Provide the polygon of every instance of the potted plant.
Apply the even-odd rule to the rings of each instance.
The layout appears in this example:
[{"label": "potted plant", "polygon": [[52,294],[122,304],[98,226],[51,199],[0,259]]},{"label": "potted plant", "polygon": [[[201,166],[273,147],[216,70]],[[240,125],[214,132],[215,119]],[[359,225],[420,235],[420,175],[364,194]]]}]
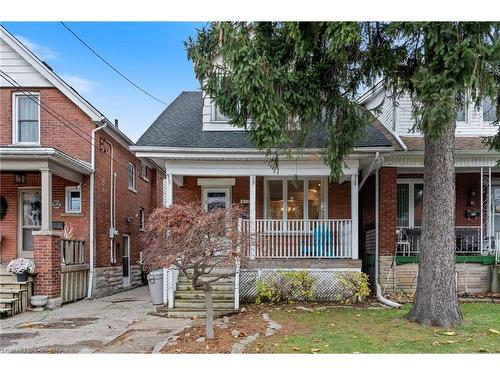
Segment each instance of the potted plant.
[{"label": "potted plant", "polygon": [[8,264],[7,269],[9,273],[15,274],[18,282],[24,282],[28,280],[28,274],[33,273],[35,268],[33,261],[29,259],[23,258],[18,258],[13,260]]}]

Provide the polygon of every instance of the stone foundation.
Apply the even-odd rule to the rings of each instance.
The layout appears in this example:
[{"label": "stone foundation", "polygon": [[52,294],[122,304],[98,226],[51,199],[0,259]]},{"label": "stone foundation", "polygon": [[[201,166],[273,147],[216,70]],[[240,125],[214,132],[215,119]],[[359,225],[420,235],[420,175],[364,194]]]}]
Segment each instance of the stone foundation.
[{"label": "stone foundation", "polygon": [[132,265],[130,271],[130,286],[124,287],[123,283],[122,270],[122,266],[112,267],[103,267],[94,269],[93,289],[92,298],[99,298],[137,287],[142,285],[140,265]]}]

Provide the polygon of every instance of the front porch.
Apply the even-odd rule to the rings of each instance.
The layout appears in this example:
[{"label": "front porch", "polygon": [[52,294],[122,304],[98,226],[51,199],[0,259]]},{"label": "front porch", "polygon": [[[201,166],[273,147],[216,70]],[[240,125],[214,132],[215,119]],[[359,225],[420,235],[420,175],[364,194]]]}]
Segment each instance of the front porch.
[{"label": "front porch", "polygon": [[[35,262],[35,274],[28,295],[47,295],[52,306],[82,298],[86,295],[89,252],[89,188],[88,179],[91,169],[87,163],[72,158],[54,149],[46,148],[21,149],[13,147],[0,149],[2,161],[0,177],[1,183],[1,195],[6,205],[1,221],[0,246],[0,262],[4,269],[10,261],[19,257],[31,259]],[[15,277],[5,274],[2,279],[2,292],[11,290]],[[23,299],[22,308],[13,312],[22,312],[30,301]],[[61,235],[66,230],[66,236]]]},{"label": "front porch", "polygon": [[206,210],[228,207],[232,204],[244,205],[247,209],[247,215],[241,219],[240,230],[242,235],[250,240],[239,249],[242,258],[250,260],[282,260],[303,259],[333,260],[348,259],[358,260],[358,180],[359,160],[347,160],[344,175],[340,182],[329,182],[329,169],[319,160],[281,161],[279,170],[273,171],[262,159],[258,161],[243,161],[237,164],[231,161],[217,160],[191,162],[186,160],[169,160],[165,162],[167,172],[164,188],[164,204],[198,201]]}]

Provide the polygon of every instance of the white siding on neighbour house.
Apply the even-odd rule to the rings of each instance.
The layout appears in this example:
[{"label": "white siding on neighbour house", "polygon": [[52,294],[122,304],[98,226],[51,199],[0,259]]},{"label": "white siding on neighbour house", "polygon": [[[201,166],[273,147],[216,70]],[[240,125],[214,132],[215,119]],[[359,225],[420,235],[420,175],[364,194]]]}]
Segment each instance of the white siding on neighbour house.
[{"label": "white siding on neighbour house", "polygon": [[[421,136],[421,132],[411,132],[415,122],[412,116],[412,100],[408,94],[397,99],[395,109],[393,109],[393,99],[385,98],[381,113],[376,114],[377,118],[381,121],[383,125],[392,130],[394,129],[399,136]],[[472,136],[488,136],[495,135],[498,131],[498,127],[482,120],[482,107],[477,111],[472,104],[468,107],[467,122],[457,122],[456,127],[456,135],[461,137]],[[384,97],[384,91],[383,90],[365,103],[365,105],[368,109],[374,108],[381,103]],[[395,129],[393,127],[393,114],[395,115],[395,119],[394,123]]]},{"label": "white siding on neighbour house", "polygon": [[[15,80],[19,85],[27,87],[52,87],[53,85],[45,78],[29,63],[2,39],[0,39],[0,69]],[[0,87],[12,87],[12,85],[8,83],[8,81],[0,77]]]},{"label": "white siding on neighbour house", "polygon": [[385,90],[380,90],[371,98],[365,103],[365,107],[370,110],[378,109],[376,116],[381,123],[387,128],[394,131],[394,111],[393,100],[389,98],[385,97]]}]

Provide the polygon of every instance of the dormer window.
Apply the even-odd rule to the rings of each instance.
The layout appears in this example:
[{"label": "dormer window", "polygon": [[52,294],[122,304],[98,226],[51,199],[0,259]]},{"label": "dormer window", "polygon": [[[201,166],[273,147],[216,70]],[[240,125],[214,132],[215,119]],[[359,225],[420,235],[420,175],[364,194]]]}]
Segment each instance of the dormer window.
[{"label": "dormer window", "polygon": [[13,143],[16,144],[38,145],[40,142],[40,108],[39,106],[40,98],[38,93],[19,94],[15,93],[13,97]]},{"label": "dormer window", "polygon": [[212,103],[212,121],[217,122],[227,122],[231,119],[229,117],[221,113],[218,107],[215,103]]},{"label": "dormer window", "polygon": [[457,113],[457,116],[456,121],[458,122],[462,122],[467,123],[468,121],[468,106],[465,104],[461,106]]},{"label": "dormer window", "polygon": [[483,100],[483,106],[482,108],[483,112],[482,117],[483,115],[483,121],[486,122],[492,122],[496,121],[496,106],[495,104],[490,97],[485,97]]}]

